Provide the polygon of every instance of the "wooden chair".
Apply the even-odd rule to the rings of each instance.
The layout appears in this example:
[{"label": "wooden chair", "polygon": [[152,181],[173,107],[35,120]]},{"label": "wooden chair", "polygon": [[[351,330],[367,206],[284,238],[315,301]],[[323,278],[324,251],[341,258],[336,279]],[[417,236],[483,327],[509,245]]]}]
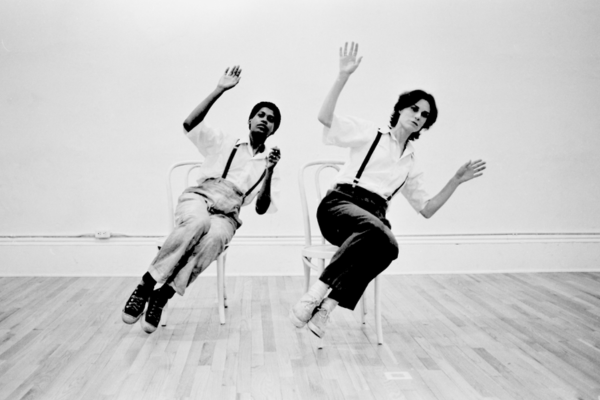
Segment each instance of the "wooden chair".
[{"label": "wooden chair", "polygon": [[[174,186],[175,174],[183,172],[183,189],[193,184],[192,172],[201,166],[203,162],[195,161],[182,161],[174,164],[169,167],[166,181],[168,202],[169,231],[175,226],[174,214],[177,205],[173,198],[179,195],[181,191],[177,192]],[[226,299],[225,272],[226,259],[228,248],[217,258],[217,289],[219,316],[220,324],[225,324],[226,320],[225,313],[225,308],[227,308]],[[164,310],[161,320],[161,325],[166,327],[169,313],[167,304]],[[158,248],[160,249],[166,237],[159,240],[157,243]],[[177,188],[181,188],[178,184]]]},{"label": "wooden chair", "polygon": [[[307,175],[309,175],[315,185],[316,201],[317,206],[323,197],[322,192],[323,187],[329,187],[330,185],[325,184],[325,178],[322,174],[324,170],[331,169],[335,171],[339,171],[340,167],[344,162],[337,160],[317,160],[305,164],[299,169],[298,179],[300,192],[305,241],[304,247],[301,252],[301,256],[304,268],[305,284],[305,291],[307,291],[310,285],[310,278],[311,270],[316,270],[320,275],[326,266],[326,259],[328,263],[339,247],[327,243],[325,239],[321,238],[320,243],[313,244],[311,225],[311,212],[309,212],[309,201],[306,188]],[[376,329],[378,344],[383,344],[383,337],[381,317],[379,276],[374,279],[374,301]],[[363,295],[361,301],[362,310],[361,316],[362,323],[365,324],[365,316],[367,312],[366,296]]]}]

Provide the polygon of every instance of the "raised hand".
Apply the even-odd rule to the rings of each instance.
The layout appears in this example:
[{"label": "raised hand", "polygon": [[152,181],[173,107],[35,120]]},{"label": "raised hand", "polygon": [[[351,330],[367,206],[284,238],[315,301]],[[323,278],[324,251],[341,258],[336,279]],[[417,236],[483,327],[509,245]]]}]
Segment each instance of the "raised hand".
[{"label": "raised hand", "polygon": [[273,169],[278,162],[279,162],[281,155],[280,151],[278,147],[273,147],[270,152],[267,158],[267,168],[269,169]]},{"label": "raised hand", "polygon": [[352,74],[358,67],[362,59],[362,56],[357,58],[358,47],[358,43],[352,42],[348,53],[348,42],[346,42],[343,49],[341,47],[339,52],[340,56],[339,63],[340,73],[348,75]]},{"label": "raised hand", "polygon": [[455,177],[459,183],[463,183],[475,178],[481,176],[486,168],[486,163],[481,160],[477,160],[473,162],[470,161],[461,166],[457,172],[456,171]]},{"label": "raised hand", "polygon": [[231,68],[226,68],[224,75],[220,79],[218,83],[218,87],[224,90],[228,90],[232,88],[238,84],[241,78],[241,74],[242,70],[239,66],[234,66]]}]

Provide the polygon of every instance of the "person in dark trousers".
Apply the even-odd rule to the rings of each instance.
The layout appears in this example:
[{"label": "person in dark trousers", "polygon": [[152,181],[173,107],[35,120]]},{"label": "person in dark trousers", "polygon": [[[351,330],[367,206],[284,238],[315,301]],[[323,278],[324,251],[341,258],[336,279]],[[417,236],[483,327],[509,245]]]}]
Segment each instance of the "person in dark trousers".
[{"label": "person in dark trousers", "polygon": [[389,130],[381,130],[372,122],[352,117],[339,116],[334,113],[338,97],[349,78],[359,66],[362,58],[357,57],[358,44],[346,45],[340,49],[339,74],[320,110],[318,120],[324,125],[323,140],[325,144],[349,148],[349,158],[337,175],[335,184],[322,200],[317,210],[317,218],[323,237],[339,248],[319,278],[290,310],[290,320],[298,328],[306,325],[318,337],[324,337],[329,316],[337,305],[353,310],[370,282],[398,257],[398,246],[386,215],[389,202],[397,193],[401,193],[415,210],[426,218],[433,216],[446,202],[461,184],[482,175],[486,165],[482,160],[470,161],[462,165],[441,191],[431,198],[423,188],[423,174],[418,166],[415,149],[411,143],[436,122],[438,112],[433,96],[419,89],[401,94],[390,117]]},{"label": "person in dark trousers", "polygon": [[[155,332],[160,321],[163,308],[175,292],[183,296],[186,289],[224,250],[242,223],[239,217],[240,207],[250,204],[256,197],[255,210],[259,214],[276,212],[280,178],[276,166],[281,157],[279,149],[266,147],[265,142],[280,127],[281,115],[277,106],[269,102],[260,102],[252,108],[248,121],[249,135],[242,138],[227,134],[208,125],[204,119],[211,107],[222,94],[236,86],[242,77],[239,65],[227,69],[214,90],[197,106],[183,123],[184,133],[197,148],[204,157],[197,185],[187,188],[179,198],[175,213],[176,226],[166,240],[148,269],[126,303],[121,316],[125,323],[132,324],[140,319],[148,302],[145,318],[141,320],[143,330],[148,333]],[[156,283],[163,285],[154,291]]]}]

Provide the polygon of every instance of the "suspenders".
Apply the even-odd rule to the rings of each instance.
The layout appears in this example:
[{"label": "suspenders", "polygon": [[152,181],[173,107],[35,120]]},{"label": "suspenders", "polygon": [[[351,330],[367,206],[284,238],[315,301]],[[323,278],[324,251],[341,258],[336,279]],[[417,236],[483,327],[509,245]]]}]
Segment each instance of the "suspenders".
[{"label": "suspenders", "polygon": [[[377,135],[370,148],[353,181],[352,187],[355,187],[358,183],[372,155],[380,140],[382,133],[378,131]],[[406,178],[405,180],[398,188],[393,191],[391,195],[386,198],[386,201],[390,201],[403,186],[406,182]]]},{"label": "suspenders", "polygon": [[240,143],[238,143],[239,139],[237,140],[233,149],[227,162],[224,170],[222,176],[223,179],[225,179],[227,175],[230,168],[231,164],[238,149],[240,145]]},{"label": "suspenders", "polygon": [[[236,142],[236,143],[230,155],[222,175],[223,180],[224,179],[226,178],[235,155],[240,145],[241,144]],[[259,179],[244,195],[244,199],[257,187],[264,178],[266,174],[266,169],[265,169]]]},{"label": "suspenders", "polygon": [[382,134],[379,130],[377,134],[377,135],[367,154],[356,175],[353,181],[353,188],[359,182],[360,178],[375,149],[382,135]]}]

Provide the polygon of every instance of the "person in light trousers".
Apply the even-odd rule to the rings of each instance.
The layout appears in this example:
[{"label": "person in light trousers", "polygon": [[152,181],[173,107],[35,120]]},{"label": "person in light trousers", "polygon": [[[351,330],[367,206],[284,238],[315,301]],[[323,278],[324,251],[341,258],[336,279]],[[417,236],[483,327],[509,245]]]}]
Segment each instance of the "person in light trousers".
[{"label": "person in light trousers", "polygon": [[[204,120],[208,112],[219,97],[239,83],[242,69],[238,66],[227,69],[215,88],[191,113],[183,123],[184,133],[204,157],[197,185],[187,188],[179,198],[175,213],[176,226],[166,240],[148,269],[126,303],[122,312],[122,320],[129,325],[137,322],[142,316],[147,303],[145,317],[141,321],[142,329],[148,333],[154,332],[159,325],[163,308],[174,294],[184,295],[186,289],[224,250],[242,223],[239,215],[241,207],[248,205],[256,198],[255,209],[258,214],[272,213],[277,211],[280,178],[276,166],[280,159],[280,149],[266,147],[265,141],[276,132],[281,122],[281,115],[277,106],[269,102],[260,102],[253,107],[248,118],[249,134],[242,137],[227,134],[207,124]],[[163,284],[159,289],[154,289],[157,284]]]}]

